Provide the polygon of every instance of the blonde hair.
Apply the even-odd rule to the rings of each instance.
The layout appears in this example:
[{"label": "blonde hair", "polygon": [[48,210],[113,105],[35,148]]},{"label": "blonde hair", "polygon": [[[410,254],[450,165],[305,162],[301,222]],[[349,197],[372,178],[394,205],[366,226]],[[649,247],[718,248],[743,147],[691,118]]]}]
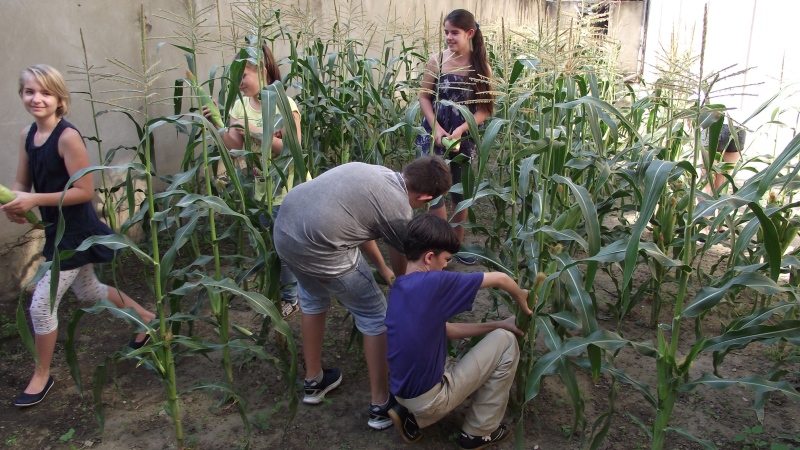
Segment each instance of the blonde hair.
[{"label": "blonde hair", "polygon": [[67,116],[70,110],[70,93],[62,74],[56,69],[48,65],[42,64],[38,64],[21,71],[19,79],[19,95],[22,96],[25,78],[31,76],[46,90],[58,98],[61,104],[56,111],[56,115],[59,117]]}]

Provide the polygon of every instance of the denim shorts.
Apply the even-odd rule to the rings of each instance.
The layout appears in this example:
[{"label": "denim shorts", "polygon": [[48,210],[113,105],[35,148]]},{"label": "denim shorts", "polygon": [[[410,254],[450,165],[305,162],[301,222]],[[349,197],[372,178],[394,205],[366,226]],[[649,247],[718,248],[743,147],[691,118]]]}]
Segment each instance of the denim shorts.
[{"label": "denim shorts", "polygon": [[322,314],[329,310],[332,296],[336,298],[354,317],[356,325],[360,332],[367,336],[377,336],[387,331],[384,323],[387,307],[387,303],[372,274],[372,270],[361,254],[357,266],[353,271],[339,277],[329,278],[324,278],[308,275],[293,269],[297,279],[298,296],[302,314]]}]

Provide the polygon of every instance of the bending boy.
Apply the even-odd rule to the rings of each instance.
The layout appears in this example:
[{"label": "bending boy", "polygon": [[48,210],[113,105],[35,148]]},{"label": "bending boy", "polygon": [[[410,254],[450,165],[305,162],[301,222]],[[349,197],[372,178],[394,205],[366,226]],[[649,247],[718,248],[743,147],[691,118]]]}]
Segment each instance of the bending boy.
[{"label": "bending boy", "polygon": [[[386,319],[390,384],[390,390],[398,402],[389,412],[404,441],[411,444],[423,437],[420,429],[435,423],[471,396],[472,401],[459,437],[460,447],[467,449],[482,448],[503,441],[512,433],[502,422],[519,358],[519,351],[514,334],[523,334],[516,326],[514,316],[502,321],[485,323],[447,323],[449,319],[462,312],[471,310],[479,288],[496,287],[505,290],[527,314],[533,314],[527,304],[528,291],[519,288],[513,279],[501,272],[477,273],[456,273],[443,271],[449,258],[459,250],[458,237],[448,221],[424,213],[409,223],[404,243],[408,265],[406,275],[397,278],[390,293]],[[447,340],[485,335],[453,368],[446,368]]]},{"label": "bending boy", "polygon": [[[403,255],[403,239],[407,225],[413,216],[413,208],[418,208],[449,190],[451,179],[448,167],[440,157],[427,156],[413,161],[399,174],[385,167],[360,163],[348,163],[327,171],[315,179],[296,186],[285,197],[274,227],[274,245],[279,256],[294,272],[298,281],[298,296],[303,315],[301,325],[303,351],[306,367],[304,404],[320,404],[326,394],[341,383],[342,374],[336,367],[323,370],[321,361],[326,315],[333,295],[353,316],[357,327],[364,336],[364,351],[370,379],[371,397],[368,425],[374,429],[385,429],[393,424],[387,413],[394,403],[389,394],[385,327],[386,301],[361,253],[373,262],[384,279],[391,283],[394,273],[405,274],[406,259]],[[380,237],[390,246],[390,256],[393,270],[388,268],[374,241]]]}]

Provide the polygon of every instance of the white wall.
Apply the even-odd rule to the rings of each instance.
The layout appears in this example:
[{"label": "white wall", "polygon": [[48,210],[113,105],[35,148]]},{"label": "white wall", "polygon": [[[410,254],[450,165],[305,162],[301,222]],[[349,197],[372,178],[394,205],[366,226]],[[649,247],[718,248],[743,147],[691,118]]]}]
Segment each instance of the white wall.
[{"label": "white wall", "polygon": [[[765,101],[785,86],[800,80],[800,47],[796,43],[796,19],[800,14],[800,2],[776,0],[711,0],[707,2],[696,0],[650,0],[651,6],[646,54],[646,78],[652,81],[656,78],[652,68],[663,48],[668,48],[673,32],[687,49],[690,45],[694,54],[700,55],[704,6],[708,3],[708,22],[704,68],[706,74],[736,65],[722,74],[752,68],[747,73],[719,83],[718,87],[732,87],[728,95],[712,97],[713,103],[723,103],[733,110],[729,112],[734,120],[744,121]],[[766,124],[774,107],[780,104],[784,106],[797,106],[796,97],[787,98],[773,105],[769,110],[747,123],[748,128],[760,131],[748,134],[748,143],[744,157],[760,154],[772,154],[776,149],[779,153],[792,137],[793,131]],[[781,117],[792,126],[796,125],[797,115],[794,111]],[[787,95],[797,91],[796,87],[787,90]],[[741,87],[746,84],[760,84],[756,86]]]}]

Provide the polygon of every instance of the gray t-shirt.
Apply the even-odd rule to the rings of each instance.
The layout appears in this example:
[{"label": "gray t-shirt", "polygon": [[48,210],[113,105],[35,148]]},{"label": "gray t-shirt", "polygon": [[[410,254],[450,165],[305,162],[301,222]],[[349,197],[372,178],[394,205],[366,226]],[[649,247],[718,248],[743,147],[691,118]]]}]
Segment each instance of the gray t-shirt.
[{"label": "gray t-shirt", "polygon": [[348,163],[329,170],[313,180],[295,186],[284,198],[274,228],[274,245],[281,258],[294,269],[311,276],[326,277],[338,277],[351,271],[356,267],[359,256],[358,244],[381,237],[390,246],[403,253],[403,240],[407,224],[413,216],[405,184],[400,174],[382,166],[359,163]]}]

